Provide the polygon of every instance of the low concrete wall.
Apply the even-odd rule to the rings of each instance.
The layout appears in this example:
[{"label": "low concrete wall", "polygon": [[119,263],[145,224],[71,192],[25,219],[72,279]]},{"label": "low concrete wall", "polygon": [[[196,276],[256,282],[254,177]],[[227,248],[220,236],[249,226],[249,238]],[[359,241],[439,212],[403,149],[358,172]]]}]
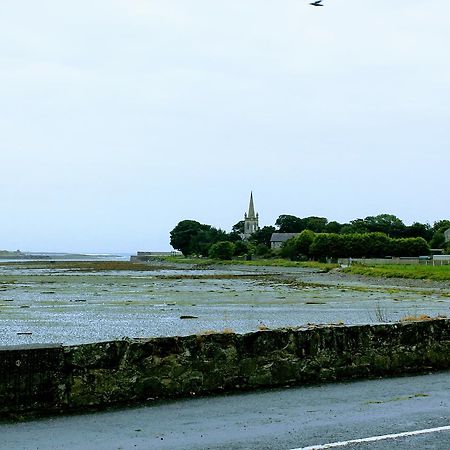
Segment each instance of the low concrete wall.
[{"label": "low concrete wall", "polygon": [[370,265],[431,265],[429,266],[450,265],[450,255],[434,255],[432,258],[428,259],[428,257],[405,257],[383,258],[354,258],[350,260],[349,258],[338,258],[338,264],[343,265],[355,264]]},{"label": "low concrete wall", "polygon": [[283,329],[245,334],[216,334],[117,341],[66,347],[60,346],[0,347],[0,415],[4,417],[32,413],[46,413],[104,407],[115,404],[138,402],[156,398],[165,398],[279,386],[296,385],[367,377],[392,375],[450,368],[450,320],[444,320],[366,326],[323,326],[304,329]]}]

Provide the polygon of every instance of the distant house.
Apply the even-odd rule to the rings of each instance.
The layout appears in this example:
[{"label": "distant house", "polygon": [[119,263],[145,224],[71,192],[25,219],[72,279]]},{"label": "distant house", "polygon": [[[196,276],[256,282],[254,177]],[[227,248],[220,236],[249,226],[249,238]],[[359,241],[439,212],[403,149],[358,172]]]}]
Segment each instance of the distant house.
[{"label": "distant house", "polygon": [[448,229],[444,232],[445,240],[446,244],[448,242],[450,242],[450,228]]},{"label": "distant house", "polygon": [[271,249],[279,249],[281,248],[283,243],[289,239],[290,239],[294,237],[299,233],[273,233],[271,237],[270,244],[271,242]]}]

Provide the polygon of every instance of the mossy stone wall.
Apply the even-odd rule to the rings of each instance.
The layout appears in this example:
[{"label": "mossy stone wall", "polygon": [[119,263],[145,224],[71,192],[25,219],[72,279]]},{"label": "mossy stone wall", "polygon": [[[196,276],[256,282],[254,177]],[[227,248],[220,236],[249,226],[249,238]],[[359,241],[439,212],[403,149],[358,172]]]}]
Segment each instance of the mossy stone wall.
[{"label": "mossy stone wall", "polygon": [[141,402],[149,399],[199,395],[279,386],[296,385],[369,377],[394,375],[450,368],[450,320],[435,320],[420,322],[356,326],[321,326],[298,329],[283,329],[263,331],[241,335],[230,333],[126,340],[73,346],[0,347],[0,415],[64,411],[104,407],[115,404]]}]

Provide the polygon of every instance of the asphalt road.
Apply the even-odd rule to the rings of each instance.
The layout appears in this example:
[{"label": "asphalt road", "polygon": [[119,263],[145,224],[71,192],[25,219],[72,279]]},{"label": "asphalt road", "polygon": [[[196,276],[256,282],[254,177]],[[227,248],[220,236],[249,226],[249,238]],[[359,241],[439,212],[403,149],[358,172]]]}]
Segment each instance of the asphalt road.
[{"label": "asphalt road", "polygon": [[[111,450],[125,449],[296,449],[377,436],[437,428],[442,429],[424,434],[343,445],[339,448],[366,449],[438,449],[446,450],[450,448],[450,371],[420,376],[330,384],[309,387],[291,388],[224,396],[173,401],[143,407],[99,413],[51,418],[19,423],[0,424],[0,448],[9,450],[24,449],[28,450],[81,449]],[[318,448],[336,448],[323,446]]]}]

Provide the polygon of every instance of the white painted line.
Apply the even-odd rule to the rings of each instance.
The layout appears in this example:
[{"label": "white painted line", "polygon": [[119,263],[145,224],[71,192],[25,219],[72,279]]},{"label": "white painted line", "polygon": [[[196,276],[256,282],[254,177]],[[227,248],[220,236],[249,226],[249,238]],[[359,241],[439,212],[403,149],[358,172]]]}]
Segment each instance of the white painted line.
[{"label": "white painted line", "polygon": [[450,426],[442,426],[444,427],[433,428],[400,433],[396,434],[391,434],[351,440],[320,445],[317,445],[293,449],[290,450],[319,450],[340,447],[344,447],[352,444],[373,442],[385,440],[394,439],[402,437],[406,437],[420,435],[445,431],[450,431]]}]

